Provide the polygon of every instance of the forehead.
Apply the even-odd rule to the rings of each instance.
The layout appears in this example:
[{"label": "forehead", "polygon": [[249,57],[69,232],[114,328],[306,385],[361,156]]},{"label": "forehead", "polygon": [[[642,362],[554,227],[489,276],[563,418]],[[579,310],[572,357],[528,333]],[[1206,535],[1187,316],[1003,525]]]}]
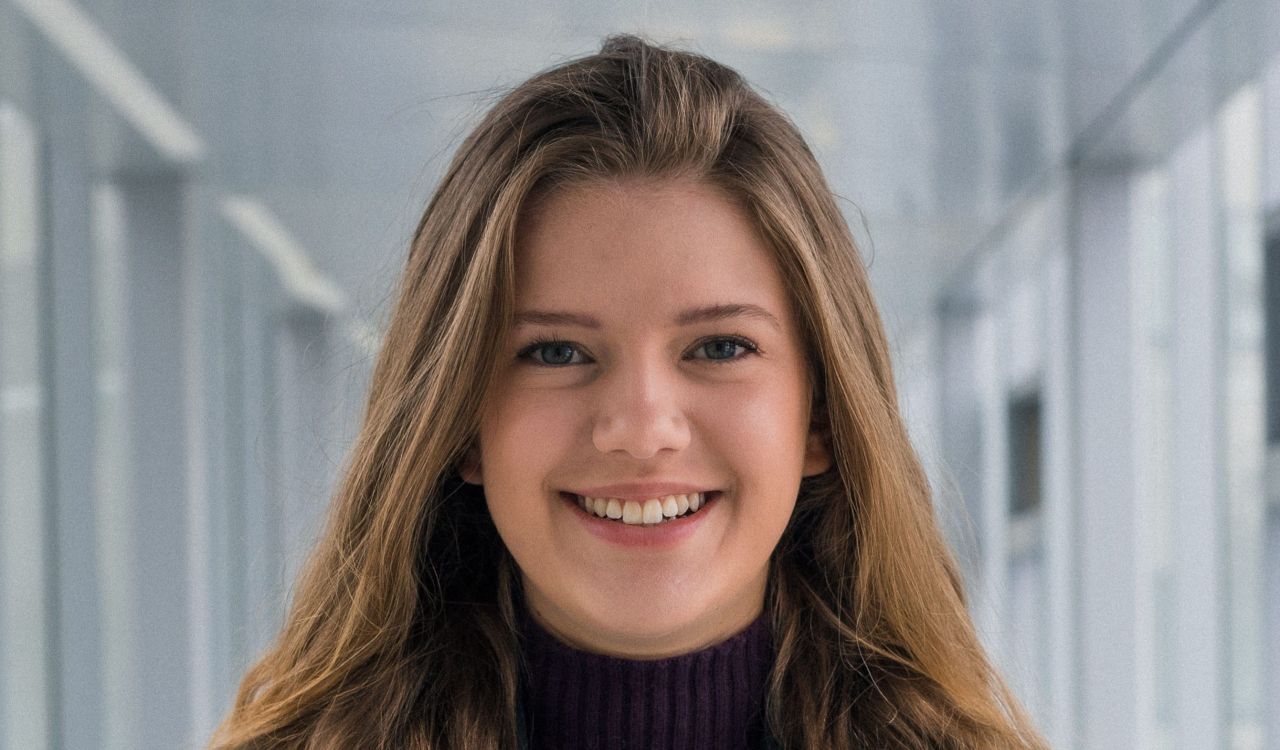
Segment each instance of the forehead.
[{"label": "forehead", "polygon": [[782,319],[788,314],[786,291],[770,246],[762,238],[743,207],[716,187],[700,181],[660,181],[635,179],[584,183],[561,188],[539,201],[522,222],[515,251],[517,307],[570,306],[631,318],[662,306],[686,308],[692,303],[710,304],[730,301],[764,306]]}]

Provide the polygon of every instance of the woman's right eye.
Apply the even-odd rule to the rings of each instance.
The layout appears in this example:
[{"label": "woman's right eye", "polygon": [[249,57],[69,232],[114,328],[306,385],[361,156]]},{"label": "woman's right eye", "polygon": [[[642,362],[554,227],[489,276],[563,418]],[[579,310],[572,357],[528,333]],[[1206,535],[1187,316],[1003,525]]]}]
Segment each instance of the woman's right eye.
[{"label": "woman's right eye", "polygon": [[579,352],[573,344],[562,341],[536,341],[527,346],[518,353],[518,359],[532,360],[536,364],[544,366],[556,367],[582,363],[573,361],[574,354]]}]

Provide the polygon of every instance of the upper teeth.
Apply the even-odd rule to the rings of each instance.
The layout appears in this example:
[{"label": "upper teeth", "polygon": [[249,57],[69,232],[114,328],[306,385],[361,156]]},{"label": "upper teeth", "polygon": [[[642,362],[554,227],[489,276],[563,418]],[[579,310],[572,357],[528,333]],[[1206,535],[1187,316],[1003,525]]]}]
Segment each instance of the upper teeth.
[{"label": "upper teeth", "polygon": [[657,524],[690,511],[697,511],[705,502],[705,493],[695,493],[671,495],[640,501],[611,498],[596,498],[576,496],[579,505],[585,510],[602,518],[607,517],[631,525]]}]

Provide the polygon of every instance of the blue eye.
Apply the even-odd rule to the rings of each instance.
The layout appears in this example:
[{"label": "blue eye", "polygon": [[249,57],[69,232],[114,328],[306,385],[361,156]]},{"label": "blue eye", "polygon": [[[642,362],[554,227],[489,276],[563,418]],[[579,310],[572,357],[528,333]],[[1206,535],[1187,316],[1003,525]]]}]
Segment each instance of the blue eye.
[{"label": "blue eye", "polygon": [[736,355],[736,350],[741,349],[753,354],[758,352],[758,348],[751,342],[737,337],[718,337],[699,343],[695,349],[708,355],[705,359],[718,362],[729,362],[741,358]]},{"label": "blue eye", "polygon": [[[570,343],[562,341],[536,341],[523,349],[517,356],[521,359],[531,359],[537,364],[556,367],[572,364],[573,355],[577,350],[575,346]],[[539,353],[543,354],[541,358],[534,355]]]}]

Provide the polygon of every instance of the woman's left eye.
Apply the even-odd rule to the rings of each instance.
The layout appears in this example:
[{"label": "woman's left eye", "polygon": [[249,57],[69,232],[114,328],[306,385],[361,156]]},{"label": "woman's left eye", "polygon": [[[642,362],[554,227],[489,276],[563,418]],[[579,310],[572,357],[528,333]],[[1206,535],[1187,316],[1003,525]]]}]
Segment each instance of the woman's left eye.
[{"label": "woman's left eye", "polygon": [[[694,351],[707,353],[706,359],[718,362],[729,362],[742,358],[735,355],[738,349],[744,350],[749,354],[758,353],[758,348],[751,342],[745,339],[737,337],[718,337],[701,342],[695,346]],[[698,359],[704,357],[692,357]]]}]

